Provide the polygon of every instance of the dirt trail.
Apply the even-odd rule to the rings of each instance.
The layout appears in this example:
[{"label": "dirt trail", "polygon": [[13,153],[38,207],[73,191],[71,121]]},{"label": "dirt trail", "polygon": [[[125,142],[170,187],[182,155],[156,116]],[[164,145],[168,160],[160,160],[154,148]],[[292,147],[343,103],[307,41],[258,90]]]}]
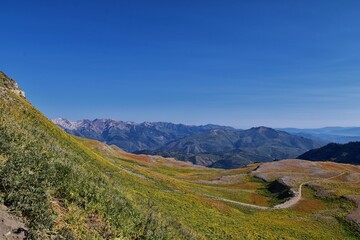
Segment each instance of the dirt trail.
[{"label": "dirt trail", "polygon": [[289,208],[293,206],[299,202],[302,196],[302,189],[303,185],[308,183],[310,182],[304,182],[306,183],[301,183],[299,187],[298,191],[293,191],[293,197],[292,197],[287,201],[283,203],[276,205],[271,208],[275,209],[284,209]]},{"label": "dirt trail", "polygon": [[261,206],[257,205],[249,204],[241,202],[236,201],[223,198],[214,198],[220,200],[222,200],[223,201],[232,203],[240,205],[247,207],[263,210],[268,210],[272,208],[270,207]]},{"label": "dirt trail", "polygon": [[292,197],[287,201],[283,203],[276,205],[272,207],[268,207],[251,204],[235,201],[223,198],[215,198],[223,201],[232,203],[240,205],[247,207],[263,210],[278,209],[284,209],[292,207],[300,201],[302,197],[302,186],[311,182],[316,182],[333,179],[345,174],[344,172],[334,176],[324,179],[320,179],[308,181],[300,184],[298,191],[293,191],[293,197]]},{"label": "dirt trail", "polygon": [[0,205],[0,239],[3,240],[28,239],[26,237],[26,232],[24,223],[18,218],[14,216],[9,213],[7,208],[3,205]]}]

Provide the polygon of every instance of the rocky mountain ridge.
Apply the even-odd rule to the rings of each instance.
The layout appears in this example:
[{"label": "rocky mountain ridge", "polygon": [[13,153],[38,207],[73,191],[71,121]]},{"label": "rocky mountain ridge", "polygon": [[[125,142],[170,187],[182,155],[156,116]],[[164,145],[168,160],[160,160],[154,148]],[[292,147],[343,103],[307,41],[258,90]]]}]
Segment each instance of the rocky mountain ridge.
[{"label": "rocky mountain ridge", "polygon": [[145,150],[154,150],[159,148],[171,141],[194,134],[208,131],[214,129],[232,129],[234,128],[209,124],[201,126],[196,126],[163,122],[148,122],[138,123],[127,121],[118,121],[110,119],[81,120],[75,121],[71,121],[61,118],[51,120],[65,131],[73,135],[97,140],[115,145],[129,152]]},{"label": "rocky mountain ridge", "polygon": [[298,136],[294,136],[288,133],[265,127],[259,127],[246,130],[241,130],[223,126],[214,125],[192,126],[162,122],[149,122],[139,123],[119,121],[108,119],[82,120],[72,122],[65,119],[54,119],[53,122],[69,133],[78,136],[97,140],[115,145],[127,151],[143,154],[160,155],[166,157],[172,157],[184,161],[188,161],[200,165],[221,168],[234,168],[244,166],[253,162],[264,162],[276,159],[293,158],[311,149],[322,146],[319,142]]}]

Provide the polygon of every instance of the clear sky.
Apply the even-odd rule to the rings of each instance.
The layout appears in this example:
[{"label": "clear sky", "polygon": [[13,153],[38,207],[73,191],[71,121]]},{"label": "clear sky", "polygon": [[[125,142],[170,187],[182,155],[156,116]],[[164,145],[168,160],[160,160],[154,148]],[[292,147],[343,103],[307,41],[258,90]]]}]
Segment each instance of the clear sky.
[{"label": "clear sky", "polygon": [[1,0],[0,19],[0,69],[16,80],[26,92],[29,100],[50,118],[64,117],[72,120],[86,118],[111,118],[120,120],[145,121],[169,121],[190,124],[214,123],[239,127],[247,127],[263,125],[273,127],[360,126],[360,0],[321,1],[234,0],[183,0],[165,1],[147,0],[109,1],[75,0],[71,1]]}]

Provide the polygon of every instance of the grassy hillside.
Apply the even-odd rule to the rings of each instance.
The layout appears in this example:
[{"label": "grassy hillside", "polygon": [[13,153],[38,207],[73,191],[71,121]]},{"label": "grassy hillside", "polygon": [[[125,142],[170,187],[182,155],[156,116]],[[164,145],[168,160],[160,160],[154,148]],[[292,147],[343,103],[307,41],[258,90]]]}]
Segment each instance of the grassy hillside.
[{"label": "grassy hillside", "polygon": [[[14,211],[19,212],[28,220],[28,225],[31,230],[31,237],[41,239],[53,236],[61,236],[66,239],[107,238],[121,237],[130,238],[169,238],[182,236],[187,237],[187,233],[180,228],[170,227],[165,218],[155,217],[157,213],[146,203],[131,201],[132,195],[123,187],[119,178],[113,177],[113,173],[119,171],[116,165],[93,152],[71,136],[65,133],[53,124],[23,98],[8,90],[0,89],[0,152],[1,156],[0,179],[1,200]],[[131,181],[132,177],[129,173],[126,180]]]},{"label": "grassy hillside", "polygon": [[[258,168],[257,164],[231,170],[211,169],[161,157],[129,154],[116,147],[111,146],[92,140],[77,138],[65,133],[47,119],[26,100],[15,92],[0,88],[0,185],[1,201],[15,213],[25,217],[32,239],[129,239],[358,239],[359,235],[353,225],[345,221],[345,217],[356,207],[353,203],[342,198],[343,191],[335,192],[331,198],[319,197],[315,188],[305,187],[304,193],[305,199],[293,208],[278,210],[261,210],[245,207],[235,202],[239,202],[264,206],[272,206],[287,200],[278,198],[278,192],[269,191],[270,183],[260,179],[253,170]],[[343,179],[328,179],[325,187],[331,189],[340,189],[338,184],[345,184]],[[358,194],[355,182],[360,179],[353,181],[354,187],[347,189],[346,194]],[[356,168],[345,170],[354,174],[358,173]],[[297,173],[303,173],[305,169],[297,168]],[[288,168],[286,174],[294,174]]]},{"label": "grassy hillside", "polygon": [[[355,205],[341,197],[345,194],[359,194],[357,186],[360,182],[360,168],[351,166],[331,163],[315,163],[294,160],[269,163],[263,165],[255,164],[242,168],[230,170],[211,169],[160,157],[135,155],[122,152],[115,147],[109,147],[102,143],[86,139],[78,139],[96,152],[115,162],[124,169],[134,174],[140,179],[145,179],[149,182],[146,190],[143,185],[138,185],[138,191],[143,193],[146,198],[152,201],[164,212],[170,212],[172,217],[177,217],[183,225],[188,225],[203,238],[208,239],[349,239],[356,239],[360,236],[357,232],[354,225],[345,221],[346,216],[355,209]],[[312,180],[304,189],[304,198],[291,209],[262,211],[221,200],[222,199],[268,207],[278,204],[286,200],[277,198],[281,192],[270,193],[272,181],[282,178],[290,180],[290,187],[297,189],[300,183]],[[321,196],[322,191],[330,191],[336,191],[330,196]],[[268,182],[260,180],[266,175],[270,176]],[[327,179],[340,174],[343,176],[336,179]],[[347,189],[347,192],[336,192],[340,189]],[[128,182],[132,187],[134,187],[134,182]],[[353,177],[346,179],[348,175]]]}]

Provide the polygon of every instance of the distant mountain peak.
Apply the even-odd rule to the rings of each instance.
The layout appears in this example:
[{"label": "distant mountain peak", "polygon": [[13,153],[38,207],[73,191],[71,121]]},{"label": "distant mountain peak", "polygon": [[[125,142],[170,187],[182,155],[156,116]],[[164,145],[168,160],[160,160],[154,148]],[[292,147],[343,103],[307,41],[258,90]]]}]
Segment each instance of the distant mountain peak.
[{"label": "distant mountain peak", "polygon": [[148,127],[150,127],[154,125],[154,123],[147,121],[146,121],[141,124]]},{"label": "distant mountain peak", "polygon": [[96,119],[98,118],[94,119],[94,122],[98,121],[102,122],[106,122],[110,120],[111,121],[110,119],[104,119],[106,118]]},{"label": "distant mountain peak", "polygon": [[63,128],[70,129],[74,129],[75,127],[75,123],[68,120],[64,118],[57,118],[52,120],[56,125],[63,126]]},{"label": "distant mountain peak", "polygon": [[19,87],[16,81],[7,76],[6,74],[1,71],[0,72],[0,86],[1,88],[9,90],[22,97],[25,98],[25,92],[19,88]]},{"label": "distant mountain peak", "polygon": [[255,127],[250,129],[249,131],[253,133],[253,134],[257,134],[268,137],[273,138],[278,137],[279,134],[283,134],[284,132],[279,131],[272,128],[267,127],[263,126],[258,126],[260,127]]},{"label": "distant mountain peak", "polygon": [[260,132],[267,131],[277,131],[275,129],[263,126],[258,126],[260,127],[254,127],[249,130],[253,130],[258,131]]}]

